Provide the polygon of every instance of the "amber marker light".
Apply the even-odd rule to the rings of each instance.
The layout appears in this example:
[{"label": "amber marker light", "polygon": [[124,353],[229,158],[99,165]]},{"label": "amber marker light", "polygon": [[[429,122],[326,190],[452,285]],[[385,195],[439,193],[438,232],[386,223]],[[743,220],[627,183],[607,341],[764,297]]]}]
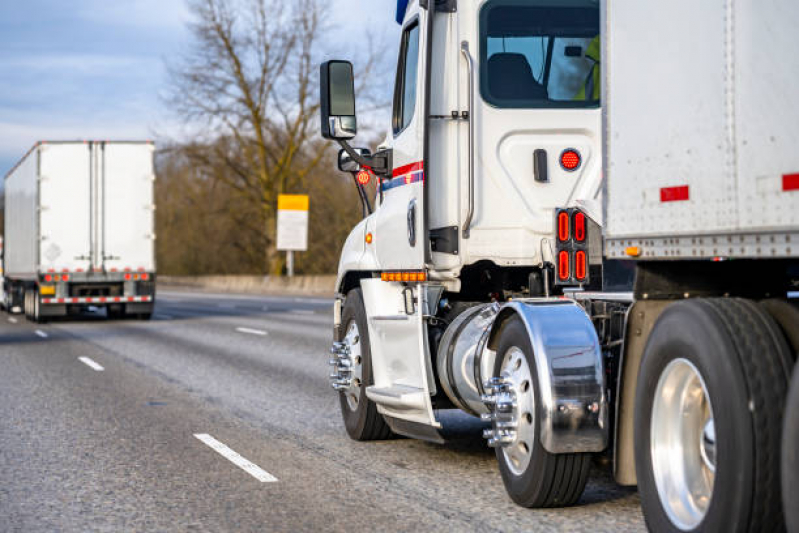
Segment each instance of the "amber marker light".
[{"label": "amber marker light", "polygon": [[373,237],[372,233],[367,233],[366,232],[365,239],[366,244],[371,244],[373,241]]},{"label": "amber marker light", "polygon": [[626,248],[625,252],[627,256],[634,257],[639,257],[641,254],[641,249],[635,246],[631,246]]}]

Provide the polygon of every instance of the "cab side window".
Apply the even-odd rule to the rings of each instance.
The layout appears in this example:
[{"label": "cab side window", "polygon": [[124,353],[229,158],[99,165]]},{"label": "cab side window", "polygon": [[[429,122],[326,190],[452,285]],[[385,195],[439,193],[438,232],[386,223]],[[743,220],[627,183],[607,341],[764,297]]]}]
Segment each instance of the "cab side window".
[{"label": "cab side window", "polygon": [[416,100],[419,57],[419,26],[417,21],[408,26],[404,31],[402,37],[393,104],[393,113],[392,118],[394,135],[398,134],[408,126],[414,116]]}]

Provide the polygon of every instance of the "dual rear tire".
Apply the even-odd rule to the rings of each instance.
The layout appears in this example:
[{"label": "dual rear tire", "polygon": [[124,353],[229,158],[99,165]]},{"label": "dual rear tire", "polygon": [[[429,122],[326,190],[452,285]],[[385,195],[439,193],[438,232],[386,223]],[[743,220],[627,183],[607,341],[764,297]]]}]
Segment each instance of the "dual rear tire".
[{"label": "dual rear tire", "polygon": [[645,518],[650,531],[777,531],[784,528],[780,494],[780,448],[783,416],[793,356],[778,325],[763,308],[748,300],[732,299],[698,299],[673,304],[666,309],[656,323],[647,343],[637,384],[635,422],[635,455],[638,484]]}]

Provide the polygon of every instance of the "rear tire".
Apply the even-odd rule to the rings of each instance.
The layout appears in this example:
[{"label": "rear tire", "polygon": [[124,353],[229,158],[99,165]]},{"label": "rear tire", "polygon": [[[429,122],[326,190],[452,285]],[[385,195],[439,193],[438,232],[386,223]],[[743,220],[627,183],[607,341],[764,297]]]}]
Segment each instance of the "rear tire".
[{"label": "rear tire", "polygon": [[788,398],[783,429],[782,456],[782,491],[786,524],[789,533],[799,533],[799,505],[797,505],[797,494],[799,494],[799,365],[794,369],[792,383]]},{"label": "rear tire", "polygon": [[782,417],[787,392],[791,354],[777,325],[769,315],[751,301],[736,299],[698,299],[671,304],[660,316],[648,340],[642,361],[636,395],[635,428],[635,456],[639,490],[645,518],[650,531],[778,531],[784,528],[780,502],[779,453]]},{"label": "rear tire", "polygon": [[371,354],[367,320],[361,289],[353,289],[347,295],[342,314],[341,341],[350,343],[352,352],[359,354],[360,362],[360,373],[356,367],[358,362],[354,362],[353,372],[354,376],[360,375],[360,386],[353,390],[339,393],[340,407],[347,432],[352,439],[360,441],[382,440],[392,437],[392,432],[381,414],[377,412],[376,404],[366,396],[366,388],[374,384],[372,369]]},{"label": "rear tire", "polygon": [[[493,376],[500,376],[503,370],[503,362],[507,360],[517,371],[528,372],[522,378],[521,389],[532,392],[530,412],[522,412],[523,396],[517,396],[519,413],[513,415],[518,424],[517,441],[506,448],[496,447],[495,452],[504,484],[509,495],[514,502],[525,507],[533,508],[570,506],[578,501],[587,483],[591,457],[589,453],[552,454],[544,449],[540,440],[540,412],[536,407],[542,405],[535,362],[527,330],[519,317],[509,319],[500,337]],[[521,432],[526,424],[526,433]]]}]

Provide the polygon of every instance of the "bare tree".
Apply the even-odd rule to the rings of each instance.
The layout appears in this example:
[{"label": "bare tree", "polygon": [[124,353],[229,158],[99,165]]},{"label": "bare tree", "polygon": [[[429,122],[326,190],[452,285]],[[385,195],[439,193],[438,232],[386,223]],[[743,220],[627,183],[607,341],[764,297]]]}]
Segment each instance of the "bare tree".
[{"label": "bare tree", "polygon": [[[191,51],[169,66],[171,83],[167,103],[188,124],[202,124],[205,135],[183,147],[184,153],[194,165],[205,170],[208,178],[222,181],[235,191],[235,199],[257,208],[230,211],[241,226],[260,235],[260,249],[247,252],[263,254],[264,270],[279,274],[283,261],[275,249],[276,203],[278,194],[304,191],[305,180],[322,159],[328,146],[317,134],[318,110],[318,66],[320,58],[320,40],[327,9],[321,0],[190,0],[190,7],[196,19],[190,27],[195,42]],[[361,79],[367,79],[375,64],[372,54]]]}]

